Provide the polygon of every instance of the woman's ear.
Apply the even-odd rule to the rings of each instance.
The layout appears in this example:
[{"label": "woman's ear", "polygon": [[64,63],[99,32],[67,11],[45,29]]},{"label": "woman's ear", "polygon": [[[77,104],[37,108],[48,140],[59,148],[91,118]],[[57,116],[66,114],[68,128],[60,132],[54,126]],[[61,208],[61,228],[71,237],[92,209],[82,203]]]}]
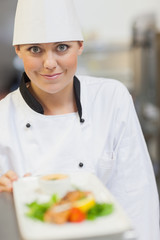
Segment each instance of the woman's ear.
[{"label": "woman's ear", "polygon": [[81,55],[83,51],[84,46],[83,41],[78,41],[79,46],[78,55]]},{"label": "woman's ear", "polygon": [[16,45],[14,46],[16,54],[21,58],[21,53],[20,46],[18,45]]}]

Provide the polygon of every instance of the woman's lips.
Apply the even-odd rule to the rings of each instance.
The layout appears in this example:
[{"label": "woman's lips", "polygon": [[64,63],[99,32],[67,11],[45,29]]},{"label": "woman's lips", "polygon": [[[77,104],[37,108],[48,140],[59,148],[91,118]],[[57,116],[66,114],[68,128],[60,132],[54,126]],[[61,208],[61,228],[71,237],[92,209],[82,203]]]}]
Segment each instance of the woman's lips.
[{"label": "woman's lips", "polygon": [[63,74],[61,73],[57,73],[53,74],[49,74],[51,75],[45,74],[40,74],[41,76],[47,79],[53,80],[56,79],[61,75]]}]

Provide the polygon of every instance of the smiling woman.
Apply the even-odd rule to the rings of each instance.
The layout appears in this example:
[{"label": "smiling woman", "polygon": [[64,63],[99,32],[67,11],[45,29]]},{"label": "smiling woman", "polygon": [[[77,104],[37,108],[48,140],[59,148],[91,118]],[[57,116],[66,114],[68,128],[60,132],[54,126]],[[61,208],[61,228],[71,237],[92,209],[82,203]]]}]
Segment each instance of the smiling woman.
[{"label": "smiling woman", "polygon": [[[82,53],[83,47],[83,41],[71,41],[69,42],[64,42],[33,44],[35,45],[28,44],[20,45],[16,45],[15,48],[17,55],[23,60],[24,66],[25,71],[28,77],[31,81],[29,86],[32,93],[41,103],[44,109],[44,114],[56,114],[55,110],[56,108],[55,103],[55,99],[61,99],[62,110],[61,114],[69,112],[73,112],[77,110],[76,109],[73,100],[73,77],[76,71],[77,67],[77,57]],[[60,107],[59,102],[57,100],[58,108]],[[46,99],[48,100],[47,107],[46,106]]]},{"label": "smiling woman", "polygon": [[153,170],[148,152],[135,110],[132,98],[125,86],[116,80],[86,76],[75,76],[78,56],[83,52],[83,39],[73,5],[71,0],[18,0],[15,22],[13,45],[18,56],[23,60],[24,70],[19,88],[10,94],[0,102],[0,173],[0,191],[13,191],[13,182],[29,173],[34,176],[53,174],[80,173],[87,172],[97,175],[123,207],[130,218],[139,240],[159,240],[159,204],[156,184]]}]

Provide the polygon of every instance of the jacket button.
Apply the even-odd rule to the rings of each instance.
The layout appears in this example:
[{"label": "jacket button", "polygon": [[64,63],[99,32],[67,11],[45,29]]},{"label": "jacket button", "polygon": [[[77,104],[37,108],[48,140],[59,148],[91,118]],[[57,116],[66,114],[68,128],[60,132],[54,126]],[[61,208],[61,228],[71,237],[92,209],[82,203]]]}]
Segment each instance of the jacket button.
[{"label": "jacket button", "polygon": [[30,122],[29,124],[28,122],[26,125],[27,128],[30,128],[31,126]]},{"label": "jacket button", "polygon": [[82,168],[84,164],[81,162],[79,163],[79,167],[81,167]]},{"label": "jacket button", "polygon": [[83,123],[85,122],[85,119],[80,119],[80,122]]}]

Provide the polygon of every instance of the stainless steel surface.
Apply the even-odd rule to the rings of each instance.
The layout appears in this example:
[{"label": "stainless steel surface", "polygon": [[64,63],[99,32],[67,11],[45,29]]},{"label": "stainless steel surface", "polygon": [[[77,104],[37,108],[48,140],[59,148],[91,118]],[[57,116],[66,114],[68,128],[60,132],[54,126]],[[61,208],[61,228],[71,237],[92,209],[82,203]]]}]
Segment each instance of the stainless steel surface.
[{"label": "stainless steel surface", "polygon": [[[0,193],[0,239],[3,240],[22,240],[21,235],[20,237],[19,229],[17,223],[16,215],[14,205],[13,195],[10,193]],[[111,236],[99,237],[83,239],[76,239],[79,240],[136,240],[134,236],[134,232],[131,231],[121,235],[122,236]]]},{"label": "stainless steel surface", "polygon": [[0,239],[3,240],[21,240],[18,227],[17,225],[17,221],[15,213],[13,198],[13,195],[10,193],[0,193]]},{"label": "stainless steel surface", "polygon": [[159,156],[160,150],[159,146],[160,142],[160,115],[159,94],[159,85],[160,75],[158,74],[159,64],[158,65],[159,57],[158,36],[156,26],[156,20],[154,14],[147,14],[135,19],[132,30],[133,34],[133,42],[132,40],[133,52],[133,64],[134,74],[135,90],[134,94],[135,104],[138,115],[146,141],[153,165],[156,177],[158,178],[160,175],[160,163]]}]

